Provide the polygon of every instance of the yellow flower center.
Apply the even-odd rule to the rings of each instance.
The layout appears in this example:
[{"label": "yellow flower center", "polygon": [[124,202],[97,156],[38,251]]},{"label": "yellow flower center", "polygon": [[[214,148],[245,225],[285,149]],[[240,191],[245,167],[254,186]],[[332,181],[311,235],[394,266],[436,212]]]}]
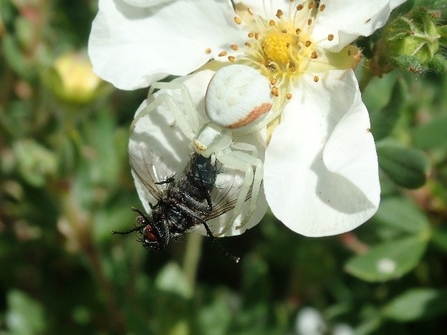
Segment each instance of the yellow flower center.
[{"label": "yellow flower center", "polygon": [[293,41],[292,36],[286,33],[278,32],[274,31],[268,33],[264,39],[262,44],[262,48],[268,58],[277,63],[286,64],[290,62],[290,52],[289,50]]},{"label": "yellow flower center", "polygon": [[[240,3],[235,6],[238,16],[234,17],[235,24],[242,26],[246,29],[248,38],[244,45],[229,44],[229,49],[220,52],[219,57],[226,57],[229,61],[245,64],[256,68],[270,80],[273,95],[279,98],[280,105],[292,97],[290,93],[294,81],[303,74],[312,74],[315,82],[319,81],[319,75],[333,69],[343,69],[355,67],[360,58],[360,51],[351,45],[338,53],[332,53],[319,46],[320,41],[315,40],[312,35],[317,17],[332,3],[322,4],[317,0],[289,0],[288,10],[277,9],[276,13],[266,13],[262,16]],[[323,40],[331,42],[336,35],[330,34]],[[211,48],[205,52],[212,53]],[[271,19],[265,19],[270,15]]]}]

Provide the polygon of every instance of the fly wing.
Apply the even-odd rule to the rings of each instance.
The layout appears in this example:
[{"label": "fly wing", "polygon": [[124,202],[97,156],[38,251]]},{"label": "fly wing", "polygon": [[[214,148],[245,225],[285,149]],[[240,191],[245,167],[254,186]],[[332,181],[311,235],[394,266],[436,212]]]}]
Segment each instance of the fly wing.
[{"label": "fly wing", "polygon": [[174,177],[175,172],[164,163],[163,159],[145,145],[137,144],[129,148],[129,156],[131,168],[134,174],[155,199],[159,200],[166,191],[169,185],[168,179]]},{"label": "fly wing", "polygon": [[[219,177],[226,177],[218,183],[216,183],[216,187],[212,190],[211,195],[211,199],[213,207],[212,212],[207,218],[207,221],[218,217],[235,208],[235,206],[237,201],[240,196],[241,186],[242,188],[243,178],[237,173],[224,173],[219,175]],[[251,193],[252,189],[251,187],[244,201],[248,201],[251,197]]]}]

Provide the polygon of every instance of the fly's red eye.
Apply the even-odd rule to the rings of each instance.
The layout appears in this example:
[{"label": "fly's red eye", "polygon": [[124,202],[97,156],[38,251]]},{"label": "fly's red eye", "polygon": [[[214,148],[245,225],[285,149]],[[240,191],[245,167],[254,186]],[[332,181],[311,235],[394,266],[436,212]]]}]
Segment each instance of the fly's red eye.
[{"label": "fly's red eye", "polygon": [[149,226],[149,225],[145,227],[143,233],[144,238],[151,241],[157,241],[158,239],[156,235],[152,232],[153,230],[152,226]]}]

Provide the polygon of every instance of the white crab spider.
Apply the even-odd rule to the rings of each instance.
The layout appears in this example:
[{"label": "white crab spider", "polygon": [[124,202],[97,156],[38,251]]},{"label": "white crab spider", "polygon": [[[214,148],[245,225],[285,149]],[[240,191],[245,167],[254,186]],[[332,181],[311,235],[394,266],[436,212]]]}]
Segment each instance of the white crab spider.
[{"label": "white crab spider", "polygon": [[193,150],[206,157],[212,157],[218,160],[226,167],[242,172],[244,176],[239,196],[234,207],[232,216],[219,235],[223,235],[231,226],[241,211],[244,203],[251,188],[251,197],[247,214],[244,219],[236,229],[242,228],[248,221],[256,209],[256,204],[263,178],[263,163],[258,157],[256,146],[245,142],[237,141],[239,136],[246,135],[262,128],[276,116],[265,117],[272,107],[272,99],[270,85],[266,77],[262,76],[258,71],[250,67],[242,65],[229,65],[217,71],[209,83],[205,98],[205,107],[208,118],[205,122],[201,121],[199,113],[195,108],[189,91],[184,84],[176,82],[159,82],[153,83],[149,92],[149,98],[155,89],[161,89],[180,90],[182,98],[182,105],[177,104],[170,95],[162,92],[133,120],[132,128],[140,118],[158,108],[161,104],[166,103],[173,114],[176,124],[192,144]]}]

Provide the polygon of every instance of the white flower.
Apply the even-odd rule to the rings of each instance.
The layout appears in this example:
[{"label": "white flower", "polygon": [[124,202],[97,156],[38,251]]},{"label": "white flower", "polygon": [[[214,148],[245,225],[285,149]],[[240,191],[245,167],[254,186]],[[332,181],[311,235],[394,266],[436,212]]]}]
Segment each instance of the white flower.
[{"label": "white flower", "polygon": [[94,21],[89,43],[89,51],[96,73],[121,89],[133,89],[147,86],[168,74],[183,76],[197,70],[210,60],[247,64],[257,69],[271,81],[273,95],[277,97],[274,109],[282,108],[287,99],[279,124],[270,127],[271,137],[266,151],[264,185],[267,200],[274,214],[287,226],[294,231],[307,236],[322,236],[343,233],[360,225],[376,212],[380,199],[377,159],[373,138],[369,130],[369,116],[361,98],[357,82],[352,69],[361,58],[358,49],[348,44],[360,36],[368,36],[385,24],[391,11],[406,0],[259,1],[252,0],[239,3],[233,8],[230,1],[179,0],[153,7],[137,8],[120,1],[99,0],[99,14]]}]

